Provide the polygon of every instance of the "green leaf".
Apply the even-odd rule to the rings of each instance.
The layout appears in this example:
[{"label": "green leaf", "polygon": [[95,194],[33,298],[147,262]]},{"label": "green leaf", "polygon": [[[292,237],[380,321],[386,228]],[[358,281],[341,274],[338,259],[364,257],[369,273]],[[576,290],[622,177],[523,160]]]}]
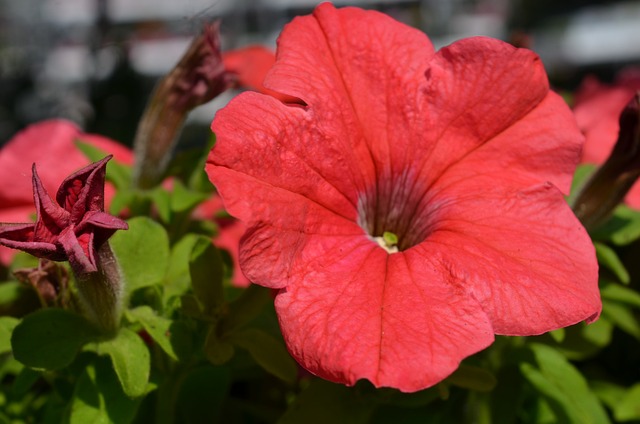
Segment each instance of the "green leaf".
[{"label": "green leaf", "polygon": [[640,212],[623,205],[619,205],[615,210],[613,216],[593,233],[593,238],[599,240],[607,240],[617,245],[626,245],[640,238]]},{"label": "green leaf", "polygon": [[169,319],[159,316],[148,306],[142,306],[127,312],[127,316],[132,318],[136,321],[139,322],[151,337],[161,348],[168,356],[175,360],[179,360],[170,341],[171,333],[170,329],[173,322]]},{"label": "green leaf", "polygon": [[297,380],[298,370],[297,364],[290,356],[283,343],[279,341],[267,333],[254,328],[250,328],[230,334],[229,340],[235,345],[247,350],[257,363],[268,372],[288,383],[292,384]]},{"label": "green leaf", "polygon": [[101,335],[100,331],[83,317],[74,313],[60,309],[44,309],[27,316],[14,329],[11,341],[15,358],[24,364],[32,368],[57,369],[65,367],[73,361],[81,347],[90,341],[98,339]]},{"label": "green leaf", "polygon": [[99,360],[94,364],[89,364],[81,375],[76,384],[69,411],[69,424],[76,424],[108,424],[112,423],[125,424],[132,422],[142,399],[132,399],[124,393],[117,378],[107,360]]},{"label": "green leaf", "polygon": [[[107,172],[106,176],[107,180],[112,182],[118,189],[129,187],[132,179],[131,174],[131,169],[130,167],[119,162],[115,159],[111,159],[107,165]],[[111,153],[98,148],[91,144],[78,140],[77,139],[76,145],[81,152],[92,162],[97,162]]]},{"label": "green leaf", "polygon": [[601,265],[607,268],[614,273],[614,274],[622,283],[627,284],[630,282],[630,276],[624,265],[614,250],[605,244],[594,242],[594,244],[598,261]]},{"label": "green leaf", "polygon": [[614,301],[603,300],[603,304],[602,315],[612,322],[616,326],[631,335],[637,339],[640,339],[640,324],[629,307]]},{"label": "green leaf", "polygon": [[189,260],[195,243],[199,240],[199,236],[192,234],[186,234],[172,248],[164,284],[164,302],[166,303],[171,297],[184,295],[192,283],[189,273]]},{"label": "green leaf", "polygon": [[477,367],[464,364],[461,364],[458,369],[447,378],[445,382],[455,386],[481,392],[487,392],[493,390],[497,382],[495,377],[493,374],[482,368]]},{"label": "green leaf", "polygon": [[586,164],[578,166],[575,172],[574,177],[572,183],[570,195],[567,202],[571,203],[577,195],[580,188],[595,171],[598,168],[594,165]]},{"label": "green leaf", "polygon": [[14,329],[20,321],[16,318],[7,316],[2,316],[4,317],[0,317],[0,354],[12,351],[11,350],[11,335]]},{"label": "green leaf", "polygon": [[159,216],[164,223],[169,223],[171,219],[171,204],[170,193],[161,186],[159,186],[152,189],[144,192],[144,195],[152,201],[155,206]]},{"label": "green leaf", "polygon": [[607,381],[591,381],[590,384],[592,390],[597,397],[607,406],[612,410],[614,410],[623,398],[626,393],[626,389],[623,387]]},{"label": "green leaf", "polygon": [[114,368],[125,394],[132,398],[138,397],[147,393],[150,371],[150,355],[148,349],[142,340],[137,334],[126,328],[121,328],[116,338],[99,343],[95,348],[96,353],[108,355],[111,359]]},{"label": "green leaf", "polygon": [[631,421],[640,419],[640,383],[631,387],[624,395],[614,410],[614,415],[617,421]]},{"label": "green leaf", "polygon": [[525,377],[538,391],[544,398],[552,409],[558,422],[585,424],[610,423],[607,415],[599,401],[590,390],[584,378],[559,352],[548,346],[533,343],[529,346],[535,358],[536,365],[524,362],[520,364],[521,371]]},{"label": "green leaf", "polygon": [[166,232],[160,224],[146,217],[137,217],[129,220],[129,229],[125,231],[118,231],[110,240],[111,246],[118,260],[125,277],[126,289],[129,294],[133,291],[140,288],[161,283],[165,275],[169,256],[169,240]]},{"label": "green leaf", "polygon": [[601,289],[601,294],[602,298],[608,300],[615,301],[639,308],[640,308],[640,294],[634,290],[630,288],[625,287],[615,283],[605,283]]},{"label": "green leaf", "polygon": [[224,270],[222,260],[219,251],[212,243],[211,239],[203,236],[198,236],[198,240],[194,243],[189,262],[189,270],[192,286],[197,299],[203,307],[203,312],[207,315],[214,314],[217,308],[224,302],[223,281]]},{"label": "green leaf", "polygon": [[205,193],[194,191],[189,189],[179,180],[175,180],[171,197],[171,210],[176,213],[183,213],[189,211],[205,200],[210,197],[210,193]]},{"label": "green leaf", "polygon": [[40,378],[42,376],[42,372],[28,367],[24,367],[16,377],[11,387],[11,392],[18,396],[24,396],[31,388]]},{"label": "green leaf", "polygon": [[372,415],[377,406],[370,398],[358,396],[354,389],[319,379],[315,379],[295,400],[278,422],[278,424],[313,424],[336,423],[363,424],[369,423]]},{"label": "green leaf", "polygon": [[561,343],[562,343],[565,338],[566,334],[565,328],[559,328],[559,329],[552,331],[549,332],[549,334],[556,342]]},{"label": "green leaf", "polygon": [[22,284],[16,281],[8,281],[0,283],[0,305],[8,305],[18,300],[25,291],[26,287]]}]

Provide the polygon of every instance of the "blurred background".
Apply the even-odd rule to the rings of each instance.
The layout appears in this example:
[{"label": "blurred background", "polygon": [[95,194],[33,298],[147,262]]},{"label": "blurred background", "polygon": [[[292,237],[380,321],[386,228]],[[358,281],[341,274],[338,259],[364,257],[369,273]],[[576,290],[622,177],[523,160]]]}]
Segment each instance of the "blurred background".
[{"label": "blurred background", "polygon": [[[273,47],[282,26],[294,16],[310,12],[319,1],[296,0],[0,0],[0,145],[30,123],[53,117],[72,119],[89,132],[99,133],[130,145],[147,99],[157,80],[174,66],[186,48],[192,36],[198,33],[206,22],[220,18],[223,51],[255,43]],[[640,63],[640,1],[550,0],[439,0],[392,1],[353,0],[333,2],[338,6],[353,5],[382,11],[427,33],[437,48],[470,35],[488,35],[534,50],[541,56],[554,86],[560,89],[575,89],[585,75],[593,74],[604,81],[611,81],[619,69]],[[213,114],[234,94],[229,93],[192,112],[183,136],[205,141]]]}]

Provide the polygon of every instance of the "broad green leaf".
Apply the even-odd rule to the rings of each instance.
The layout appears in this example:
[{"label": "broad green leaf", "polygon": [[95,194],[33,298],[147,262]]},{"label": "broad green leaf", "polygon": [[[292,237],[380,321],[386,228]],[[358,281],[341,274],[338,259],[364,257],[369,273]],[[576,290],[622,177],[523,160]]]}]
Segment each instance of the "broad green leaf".
[{"label": "broad green leaf", "polygon": [[15,358],[24,364],[32,368],[55,369],[63,368],[72,362],[83,345],[100,337],[101,333],[89,322],[85,318],[70,311],[52,308],[40,310],[24,318],[14,329],[11,341]]},{"label": "broad green leaf", "polygon": [[493,390],[497,382],[495,377],[493,374],[482,368],[477,367],[464,364],[461,364],[458,369],[447,378],[445,382],[450,384],[456,386],[476,391],[485,392]]},{"label": "broad green leaf", "polygon": [[267,304],[271,301],[270,289],[252,284],[244,289],[239,297],[228,305],[228,312],[221,323],[223,333],[227,333],[242,327],[247,324],[259,315]]},{"label": "broad green leaf", "polygon": [[640,339],[640,324],[629,306],[624,305],[614,301],[603,300],[603,304],[602,315],[612,322],[615,325],[637,339]]},{"label": "broad green leaf", "polygon": [[278,424],[298,424],[303,423],[307,424],[336,423],[363,424],[369,423],[372,415],[377,406],[370,398],[358,396],[354,389],[341,385],[332,383],[316,378],[295,400],[278,422]]},{"label": "broad green leaf", "polygon": [[70,406],[68,419],[70,424],[102,424],[109,424],[113,423],[124,424],[130,423],[134,418],[141,399],[132,399],[124,393],[117,378],[108,361],[97,360],[95,364],[89,364],[81,375],[77,382]]},{"label": "broad green leaf", "polygon": [[[106,176],[107,180],[112,182],[119,190],[130,186],[131,182],[131,168],[119,162],[115,159],[111,159],[107,165],[107,172]],[[90,161],[95,162],[101,160],[111,153],[98,148],[91,144],[84,142],[81,140],[77,140],[76,145],[78,148]]]},{"label": "broad green leaf", "polygon": [[99,343],[95,348],[96,353],[108,355],[111,359],[114,368],[120,382],[123,390],[126,395],[133,398],[141,396],[147,392],[150,372],[150,356],[149,351],[143,341],[137,334],[126,328],[121,328],[117,336],[110,340]]},{"label": "broad green leaf", "polygon": [[7,316],[2,316],[4,317],[0,317],[0,354],[12,351],[11,350],[11,335],[14,329],[20,321],[16,318]]},{"label": "broad green leaf", "polygon": [[599,263],[614,273],[614,274],[622,283],[627,284],[630,282],[630,276],[624,265],[614,250],[605,244],[594,242],[597,258]]},{"label": "broad green leaf", "polygon": [[232,333],[228,339],[235,345],[248,351],[257,363],[268,372],[288,383],[292,384],[296,381],[298,373],[298,367],[296,363],[290,356],[283,343],[279,341],[267,333],[254,328],[250,328]]},{"label": "broad green leaf", "polygon": [[199,236],[192,234],[188,234],[183,237],[172,247],[164,284],[164,302],[166,303],[172,296],[181,296],[187,291],[191,284],[189,272],[189,259],[195,243],[199,240]]},{"label": "broad green leaf", "polygon": [[207,315],[214,314],[217,308],[224,302],[223,281],[224,270],[221,257],[219,251],[212,243],[211,239],[204,236],[198,236],[198,240],[194,244],[189,261],[189,272],[193,289],[197,299],[203,307],[203,312]]},{"label": "broad green leaf", "polygon": [[640,293],[630,288],[622,286],[618,284],[614,283],[606,283],[601,289],[601,294],[602,298],[608,300],[615,301],[633,306],[640,309]]},{"label": "broad green leaf", "polygon": [[174,360],[179,360],[174,350],[170,340],[171,335],[170,328],[172,324],[172,320],[159,316],[148,306],[142,306],[126,312],[128,316],[139,322],[155,342],[161,347],[164,352]]},{"label": "broad green leaf", "polygon": [[139,288],[161,283],[165,275],[169,256],[169,241],[166,232],[160,224],[146,217],[136,217],[128,221],[129,229],[125,231],[118,231],[110,240],[111,246],[116,256],[125,277],[126,291],[130,293]]},{"label": "broad green leaf", "polygon": [[558,422],[582,424],[610,423],[607,415],[599,401],[590,390],[584,378],[559,352],[548,346],[533,343],[528,346],[534,355],[537,366],[526,362],[520,364],[521,371],[525,377],[538,391],[546,400],[556,416]]},{"label": "broad green leaf", "polygon": [[614,410],[614,415],[617,421],[631,421],[640,419],[640,382],[628,389]]}]

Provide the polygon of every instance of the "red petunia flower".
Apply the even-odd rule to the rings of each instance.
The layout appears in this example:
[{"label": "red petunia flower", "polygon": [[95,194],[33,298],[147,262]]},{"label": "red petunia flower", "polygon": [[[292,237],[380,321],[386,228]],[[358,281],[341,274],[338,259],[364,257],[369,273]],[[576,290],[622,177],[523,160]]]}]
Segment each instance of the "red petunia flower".
[{"label": "red petunia flower", "polygon": [[264,81],[267,88],[301,99],[306,105],[283,103],[267,95],[243,93],[217,114],[212,126],[218,138],[206,168],[231,214],[249,225],[240,247],[240,264],[250,281],[279,290],[275,303],[282,331],[291,354],[308,370],[331,381],[353,384],[360,379],[410,392],[436,384],[456,369],[462,359],[492,344],[494,334],[533,335],[598,317],[601,305],[597,284],[597,265],[591,240],[564,201],[581,148],[582,137],[563,99],[551,92],[541,62],[534,53],[488,38],[469,38],[435,52],[426,35],[379,13],[322,4],[309,16],[296,18],[280,35],[276,63]]},{"label": "red petunia flower", "polygon": [[[602,164],[611,153],[618,138],[619,130],[619,120],[621,112],[633,97],[640,89],[640,69],[631,68],[619,76],[614,84],[610,85],[604,84],[592,77],[585,79],[577,94],[574,109],[574,114],[580,128],[585,136],[585,142],[581,162],[591,164]],[[626,196],[625,201],[630,207],[640,209],[640,184],[635,184]]]},{"label": "red petunia flower", "polygon": [[[129,164],[133,163],[133,155],[131,150],[117,142],[101,136],[82,133],[74,123],[63,120],[49,120],[34,124],[17,134],[0,149],[0,179],[3,183],[0,187],[0,222],[24,222],[29,220],[33,213],[32,177],[24,171],[37,162],[43,186],[49,192],[55,192],[58,183],[74,171],[90,163],[90,160],[73,144],[78,139],[113,154],[118,161]],[[0,263],[9,264],[15,253],[15,250],[0,246]],[[113,188],[108,183],[105,189],[105,201],[108,205],[114,194]]]},{"label": "red petunia flower", "polygon": [[99,271],[96,265],[96,252],[116,230],[129,228],[126,222],[104,212],[104,193],[106,166],[112,156],[108,156],[102,160],[79,170],[66,178],[58,189],[55,202],[50,198],[37,173],[35,163],[32,168],[33,176],[33,189],[37,219],[35,223],[13,224],[0,224],[0,245],[21,250],[41,258],[57,261],[68,261],[75,273],[81,275]]}]

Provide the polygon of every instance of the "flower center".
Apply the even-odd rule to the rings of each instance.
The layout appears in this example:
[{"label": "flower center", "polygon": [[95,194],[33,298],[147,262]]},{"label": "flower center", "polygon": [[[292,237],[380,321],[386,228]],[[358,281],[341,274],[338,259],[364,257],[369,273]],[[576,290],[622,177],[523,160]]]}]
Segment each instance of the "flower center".
[{"label": "flower center", "polygon": [[423,187],[409,176],[407,171],[395,178],[379,178],[377,184],[359,196],[358,209],[358,223],[371,239],[391,254],[406,250],[424,241],[433,229],[433,219],[426,204],[428,200]]}]

